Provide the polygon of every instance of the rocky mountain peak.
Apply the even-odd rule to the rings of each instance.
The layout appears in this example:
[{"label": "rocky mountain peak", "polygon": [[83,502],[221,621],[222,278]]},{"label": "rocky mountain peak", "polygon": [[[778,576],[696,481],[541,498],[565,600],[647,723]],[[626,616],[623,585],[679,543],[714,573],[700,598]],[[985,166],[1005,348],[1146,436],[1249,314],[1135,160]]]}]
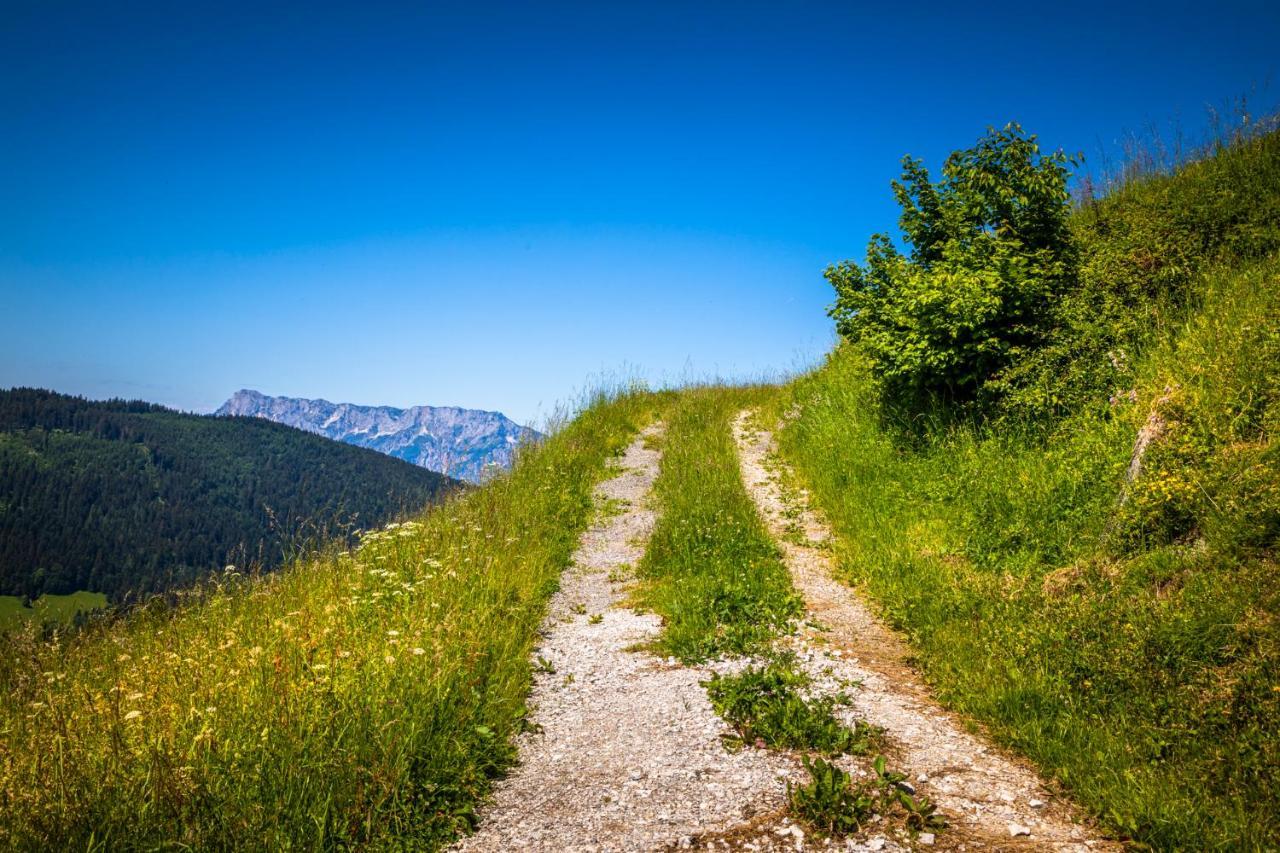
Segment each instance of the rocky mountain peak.
[{"label": "rocky mountain peak", "polygon": [[310,399],[266,395],[251,389],[239,389],[216,411],[217,415],[260,417],[356,445],[371,448],[456,478],[478,483],[487,468],[507,468],[513,460],[515,450],[521,443],[542,437],[539,432],[515,423],[501,413],[445,406],[416,406],[404,409],[387,406],[369,406]]}]

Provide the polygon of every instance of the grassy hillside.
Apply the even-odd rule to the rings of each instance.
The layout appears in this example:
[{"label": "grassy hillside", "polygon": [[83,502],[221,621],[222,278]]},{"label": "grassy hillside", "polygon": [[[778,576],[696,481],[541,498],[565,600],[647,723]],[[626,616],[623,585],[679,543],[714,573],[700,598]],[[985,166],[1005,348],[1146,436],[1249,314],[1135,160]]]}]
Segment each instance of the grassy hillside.
[{"label": "grassy hillside", "polygon": [[42,625],[73,625],[96,611],[105,610],[109,605],[106,596],[100,593],[79,591],[65,595],[45,594],[28,604],[21,598],[14,596],[0,596],[0,632],[23,626],[31,619]]},{"label": "grassy hillside", "polygon": [[457,497],[414,521],[366,536],[357,550],[316,553],[260,580],[222,576],[200,601],[174,611],[158,604],[109,624],[93,624],[69,641],[19,634],[0,658],[0,849],[150,849],[182,845],[198,849],[431,848],[471,825],[476,800],[513,757],[510,741],[522,723],[530,677],[528,655],[547,600],[592,512],[591,492],[610,455],[622,449],[660,400],[633,394],[598,402],[543,444],[523,454],[511,475]]},{"label": "grassy hillside", "polygon": [[274,568],[299,541],[336,538],[344,528],[377,526],[441,498],[458,484],[443,476],[394,459],[258,419],[206,417],[179,413],[146,403],[118,401],[95,402],[33,389],[0,390],[0,594],[36,597],[85,590],[106,594],[115,602],[185,586],[228,563]]},{"label": "grassy hillside", "polygon": [[[888,401],[871,355],[856,343],[840,347],[823,368],[795,383],[777,409],[800,408],[780,439],[839,533],[840,567],[916,645],[921,665],[943,700],[984,723],[998,739],[1025,752],[1119,833],[1162,849],[1267,849],[1280,844],[1280,565],[1280,175],[1280,136],[1273,134],[1236,142],[1171,176],[1149,177],[1075,209],[1069,220],[1079,273],[1058,300],[1048,331],[983,390],[992,392],[981,416],[938,402],[912,411]],[[1151,441],[1131,468],[1140,432]]]},{"label": "grassy hillside", "polygon": [[[779,444],[834,525],[839,569],[908,637],[937,696],[1037,763],[1116,834],[1159,849],[1273,849],[1280,839],[1280,361],[1280,134],[1240,137],[1175,174],[1136,179],[1103,198],[1068,205],[1061,157],[1013,175],[1040,196],[1034,217],[993,187],[1005,145],[1032,152],[1019,130],[960,158],[940,191],[915,163],[907,222],[925,248],[907,256],[885,241],[873,243],[874,268],[834,267],[846,337],[823,367],[783,387],[703,388],[601,397],[544,443],[523,452],[512,473],[411,520],[297,558],[275,575],[253,578],[225,572],[177,608],[157,600],[122,619],[94,621],[70,638],[20,630],[0,658],[0,847],[21,849],[438,848],[473,825],[475,805],[514,758],[513,737],[526,726],[531,651],[546,603],[594,511],[591,496],[608,463],[654,417],[667,422],[655,498],[662,513],[637,573],[636,602],[664,617],[658,650],[687,662],[762,650],[802,611],[782,561],[741,482],[729,422],[745,406],[785,420]],[[25,461],[84,434],[144,463],[124,469],[154,479],[166,468],[142,437],[199,429],[168,413],[126,404],[99,417],[9,430],[9,457]],[[775,713],[809,719],[832,751],[854,746],[822,714],[782,695],[798,676],[772,667],[710,682],[713,700],[745,737],[796,746],[752,716],[770,693]],[[278,426],[259,422],[267,448]]]}]

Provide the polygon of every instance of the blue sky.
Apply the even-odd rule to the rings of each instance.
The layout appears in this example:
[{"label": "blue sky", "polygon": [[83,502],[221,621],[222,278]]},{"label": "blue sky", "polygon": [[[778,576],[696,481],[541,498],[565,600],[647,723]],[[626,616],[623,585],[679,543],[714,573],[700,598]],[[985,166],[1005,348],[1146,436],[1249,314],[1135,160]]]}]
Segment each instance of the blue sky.
[{"label": "blue sky", "polygon": [[365,403],[462,405],[503,410],[519,420],[536,420],[601,377],[636,376],[654,381],[768,375],[810,364],[832,343],[824,265],[861,254],[870,232],[892,228],[897,215],[887,185],[908,151],[933,165],[992,126],[1018,119],[1051,147],[1083,151],[1095,168],[1127,133],[1178,123],[1193,138],[1206,126],[1206,108],[1253,91],[1257,108],[1280,101],[1280,6],[1273,2],[1123,4],[589,3],[115,4],[8,1],[0,30],[0,386],[35,385],[96,397],[123,395],[207,412],[238,388]]}]

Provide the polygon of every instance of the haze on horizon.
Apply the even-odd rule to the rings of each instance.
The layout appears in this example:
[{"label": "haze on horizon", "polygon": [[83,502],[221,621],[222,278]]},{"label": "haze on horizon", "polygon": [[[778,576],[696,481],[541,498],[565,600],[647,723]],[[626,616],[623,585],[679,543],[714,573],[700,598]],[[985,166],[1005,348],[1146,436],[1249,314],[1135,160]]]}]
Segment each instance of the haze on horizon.
[{"label": "haze on horizon", "polygon": [[857,8],[856,4],[546,4],[318,5],[266,8],[259,4],[106,5],[19,2],[0,21],[0,293],[0,387],[31,385],[95,397],[138,397],[194,411],[211,411],[237,389],[372,405],[454,405],[502,411],[520,422],[536,422],[595,381],[634,377],[654,382],[762,376],[809,365],[833,344],[824,266],[862,253],[868,235],[892,227],[897,211],[887,185],[907,152],[936,168],[948,151],[971,144],[987,126],[1018,120],[1048,147],[1084,152],[1094,170],[1120,155],[1128,132],[1203,133],[1209,107],[1248,93],[1259,112],[1275,105],[1280,9],[1274,3],[985,5],[982,16],[949,4]]}]

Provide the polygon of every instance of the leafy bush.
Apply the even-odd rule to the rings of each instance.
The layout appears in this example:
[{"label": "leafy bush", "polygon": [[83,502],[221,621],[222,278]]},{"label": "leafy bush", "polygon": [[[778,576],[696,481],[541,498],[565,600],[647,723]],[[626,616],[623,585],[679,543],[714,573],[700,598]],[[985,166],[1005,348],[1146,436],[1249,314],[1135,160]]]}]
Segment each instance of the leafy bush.
[{"label": "leafy bush", "polygon": [[799,691],[809,684],[808,677],[794,668],[790,659],[782,658],[762,667],[750,667],[738,674],[729,676],[715,675],[704,684],[713,707],[738,732],[737,743],[760,743],[769,747],[789,749],[811,749],[824,755],[861,754],[867,750],[873,733],[867,725],[857,724],[852,729],[842,724],[833,714],[834,707],[846,699],[841,696],[823,696],[807,701]]},{"label": "leafy bush", "polygon": [[917,410],[931,398],[968,403],[982,395],[990,379],[1042,341],[1052,302],[1073,279],[1075,262],[1068,227],[1067,166],[1075,161],[1061,152],[1042,155],[1036,138],[1012,123],[1002,130],[990,130],[973,148],[952,153],[943,167],[943,180],[933,184],[921,161],[906,157],[902,179],[891,184],[903,212],[899,224],[911,253],[903,255],[886,234],[872,237],[864,267],[848,260],[828,268],[825,274],[838,296],[830,311],[840,333],[866,351],[889,399]]},{"label": "leafy bush", "polygon": [[1111,397],[1133,389],[1141,353],[1202,298],[1205,273],[1221,262],[1259,260],[1280,250],[1280,133],[1244,134],[1220,144],[1215,155],[1186,165],[1174,174],[1153,176],[1130,183],[1101,200],[1088,200],[1070,216],[1070,231],[1079,257],[1077,279],[1052,310],[1051,331],[1041,346],[1010,366],[990,387],[1000,397],[1002,413],[1025,423],[1060,418],[1088,405],[1104,409]]}]

